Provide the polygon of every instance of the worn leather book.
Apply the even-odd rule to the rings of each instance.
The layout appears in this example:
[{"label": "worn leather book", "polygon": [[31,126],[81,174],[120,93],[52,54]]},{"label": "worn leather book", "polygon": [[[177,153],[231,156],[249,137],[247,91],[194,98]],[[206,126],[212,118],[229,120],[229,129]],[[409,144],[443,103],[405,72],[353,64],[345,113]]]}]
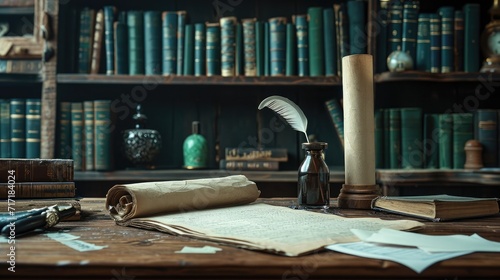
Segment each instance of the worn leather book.
[{"label": "worn leather book", "polygon": [[73,174],[74,172],[72,159],[28,159],[8,158],[6,159],[0,159],[0,174],[5,174],[5,176],[0,176],[0,183],[7,183],[10,181],[18,183],[19,182],[69,182],[73,181]]}]

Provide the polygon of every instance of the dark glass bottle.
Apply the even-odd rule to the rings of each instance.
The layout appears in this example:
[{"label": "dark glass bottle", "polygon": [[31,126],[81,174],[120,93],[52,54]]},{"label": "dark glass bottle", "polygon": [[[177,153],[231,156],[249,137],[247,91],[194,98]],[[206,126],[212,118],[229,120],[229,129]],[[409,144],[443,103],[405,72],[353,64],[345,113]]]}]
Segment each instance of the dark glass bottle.
[{"label": "dark glass bottle", "polygon": [[327,148],[328,144],[323,142],[313,142],[309,143],[303,143],[302,148],[306,150],[306,155],[298,170],[298,201],[299,207],[310,208],[319,208],[328,209],[330,201],[329,175],[329,169],[324,160],[324,156],[323,152]]}]

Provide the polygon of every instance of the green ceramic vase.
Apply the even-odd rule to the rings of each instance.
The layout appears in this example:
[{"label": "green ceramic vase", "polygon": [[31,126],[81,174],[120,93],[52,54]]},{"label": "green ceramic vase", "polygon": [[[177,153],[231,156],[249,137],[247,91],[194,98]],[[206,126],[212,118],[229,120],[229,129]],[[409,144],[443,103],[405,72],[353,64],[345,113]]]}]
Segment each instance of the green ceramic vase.
[{"label": "green ceramic vase", "polygon": [[207,142],[204,136],[199,133],[200,129],[200,125],[198,121],[193,121],[192,126],[192,134],[188,136],[185,140],[183,144],[184,168],[189,169],[199,169],[207,167],[207,154],[208,150],[207,146]]}]

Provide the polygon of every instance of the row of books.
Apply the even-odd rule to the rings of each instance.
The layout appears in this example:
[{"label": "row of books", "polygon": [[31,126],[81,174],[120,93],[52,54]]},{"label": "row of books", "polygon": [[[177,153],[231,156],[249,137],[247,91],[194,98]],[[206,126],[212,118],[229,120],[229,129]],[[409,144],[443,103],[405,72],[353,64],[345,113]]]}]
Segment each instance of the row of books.
[{"label": "row of books", "polygon": [[74,162],[74,170],[80,171],[103,170],[112,170],[112,136],[113,130],[111,116],[110,100],[90,100],[81,102],[60,102],[59,129],[59,156],[62,158],[71,158]]},{"label": "row of books", "polygon": [[379,14],[380,22],[380,31],[377,37],[377,61],[381,62],[377,66],[377,72],[387,71],[386,58],[393,52],[399,49],[411,55],[414,69],[434,73],[463,72],[478,72],[480,67],[480,5],[476,3],[466,3],[461,10],[450,6],[442,6],[435,12],[420,12],[420,0],[390,0],[389,2],[381,1],[381,10]]},{"label": "row of books", "polygon": [[[263,21],[253,18],[222,17],[219,22],[201,23],[189,23],[186,11],[173,11],[139,10],[119,11],[113,6],[104,6],[99,12],[89,8],[83,8],[80,13],[80,27],[78,51],[78,72],[97,74],[103,72],[107,74],[149,75],[242,76],[328,76],[341,75],[341,59],[344,55],[367,52],[366,19],[367,2],[363,0],[350,0],[345,3],[339,3],[330,8],[310,7],[305,14],[299,14],[289,17],[274,17]],[[101,56],[104,52],[104,69],[101,69]]]},{"label": "row of books", "polygon": [[0,99],[0,158],[36,158],[40,157],[40,141],[41,111],[41,100],[36,98],[31,98],[27,99],[21,98],[14,98],[10,99]]},{"label": "row of books", "polygon": [[225,147],[225,159],[219,161],[220,169],[233,170],[273,171],[279,170],[279,163],[288,161],[288,152],[286,148],[263,148],[241,147]]}]

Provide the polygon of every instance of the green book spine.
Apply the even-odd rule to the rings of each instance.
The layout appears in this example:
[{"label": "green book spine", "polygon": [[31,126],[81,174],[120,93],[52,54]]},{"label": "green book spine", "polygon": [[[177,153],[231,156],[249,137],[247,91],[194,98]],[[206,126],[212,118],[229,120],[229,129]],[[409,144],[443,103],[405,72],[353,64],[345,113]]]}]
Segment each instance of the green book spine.
[{"label": "green book spine", "polygon": [[[349,22],[349,36],[350,54],[363,54],[367,53],[367,38],[368,38],[365,27],[367,23],[367,19],[366,6],[367,2],[363,0],[349,0],[347,3],[347,10]],[[415,19],[415,27],[416,25],[416,17]],[[415,32],[416,34],[416,27]]]},{"label": "green book spine", "polygon": [[259,21],[255,21],[255,45],[256,67],[256,76],[264,76],[264,26],[263,22]]},{"label": "green book spine", "polygon": [[78,73],[87,74],[90,72],[91,55],[92,47],[93,25],[93,18],[95,15],[95,11],[86,7],[81,10],[80,15],[79,45],[78,46]]},{"label": "green book spine", "polygon": [[376,110],[375,115],[375,152],[376,168],[379,169],[385,168],[384,161],[384,109],[383,109]]},{"label": "green book spine", "polygon": [[72,157],[74,166],[74,170],[78,170],[79,171],[83,170],[83,160],[84,156],[83,149],[83,102],[71,102],[71,135]]},{"label": "green book spine", "polygon": [[207,23],[206,26],[206,72],[207,76],[221,75],[220,74],[221,69],[220,66],[220,27],[219,23]]},{"label": "green book spine", "polygon": [[162,56],[161,58],[162,50],[162,32],[161,13],[158,11],[144,11],[144,30],[145,70],[145,75],[154,75],[161,74],[162,70]]},{"label": "green book spine", "polygon": [[186,24],[185,26],[184,47],[184,57],[183,64],[184,62],[183,71],[183,75],[194,75],[194,26],[191,24]]},{"label": "green book spine", "polygon": [[308,46],[309,42],[308,33],[308,26],[307,15],[297,15],[293,17],[296,29],[297,49],[297,72],[298,76],[304,77],[305,76],[309,76],[309,50]]},{"label": "green book spine", "polygon": [[89,171],[94,169],[94,108],[93,101],[84,101],[83,104],[83,145],[84,153],[83,162],[84,170]]},{"label": "green book spine", "polygon": [[26,158],[26,124],[26,103],[25,99],[16,98],[10,100],[10,115],[11,137],[11,157],[16,158]]},{"label": "green book spine", "polygon": [[453,128],[453,118],[451,114],[440,114],[439,117],[439,169],[451,169],[453,165],[452,160],[453,162],[453,155],[452,151],[453,147],[452,143],[453,136],[452,132]]},{"label": "green book spine", "polygon": [[320,7],[309,7],[308,10],[309,23],[308,26],[309,50],[310,76],[324,76],[324,53],[323,30],[323,9]]},{"label": "green book spine", "polygon": [[237,17],[224,17],[220,19],[221,33],[221,75],[225,77],[234,76],[235,74],[235,56],[236,48],[235,44]]},{"label": "green book spine", "polygon": [[27,99],[26,102],[26,158],[40,158],[40,153],[41,135],[40,131],[41,127],[41,99]]},{"label": "green book spine", "polygon": [[383,119],[384,123],[384,140],[385,138],[384,145],[384,167],[386,168],[390,168],[391,147],[390,144],[390,110],[392,109],[384,109],[383,111],[384,115]]},{"label": "green book spine", "polygon": [[205,35],[206,33],[205,28],[205,24],[201,23],[194,24],[195,31],[194,36],[194,76],[202,76],[206,74],[205,67],[205,63],[206,65],[205,58],[206,50],[205,46],[206,42]]},{"label": "green book spine", "polygon": [[295,76],[297,72],[296,70],[297,60],[297,51],[296,34],[295,25],[292,23],[287,23],[286,30],[286,64],[285,62],[286,68],[285,75],[288,76]]},{"label": "green book spine", "polygon": [[461,72],[464,70],[464,15],[462,10],[456,10],[454,17],[454,71]]},{"label": "green book spine", "polygon": [[140,75],[144,74],[145,69],[144,68],[144,28],[144,19],[142,11],[128,11],[127,16],[128,33],[129,51],[129,75]]},{"label": "green book spine", "polygon": [[401,163],[403,168],[423,168],[423,153],[421,145],[422,143],[422,132],[423,128],[422,121],[422,108],[401,108],[401,149],[402,159]]},{"label": "green book spine", "polygon": [[454,8],[450,6],[446,6],[438,9],[438,12],[441,17],[441,73],[448,73],[452,71],[454,66],[454,62],[453,60],[454,56],[453,51],[454,53]]},{"label": "green book spine", "polygon": [[430,169],[435,169],[439,168],[439,147],[438,143],[439,139],[438,140],[439,122],[439,114],[424,114],[424,135],[423,146],[425,166],[423,167]]},{"label": "green book spine", "polygon": [[0,99],[0,158],[11,158],[11,138],[10,115],[10,101],[7,99]]},{"label": "green book spine", "polygon": [[244,47],[243,28],[242,24],[237,22],[235,26],[235,75],[238,76],[243,76],[244,74]]},{"label": "green book spine", "polygon": [[465,152],[464,148],[467,141],[474,138],[473,133],[473,117],[472,113],[457,113],[452,115],[453,117],[453,169],[463,169],[465,162]]},{"label": "green book spine", "polygon": [[184,64],[183,60],[184,56],[184,38],[185,32],[186,18],[187,12],[185,11],[178,11],[177,13],[178,15],[177,20],[178,18],[177,25],[177,75],[183,75],[184,70],[183,69]]},{"label": "green book spine", "polygon": [[126,18],[126,12],[120,12],[118,17],[118,21],[114,22],[114,44],[115,62],[115,66],[114,66],[116,74],[124,75],[129,73],[128,65],[129,67],[128,58],[128,38]]},{"label": "green book spine", "polygon": [[104,14],[104,35],[106,59],[106,74],[111,75],[115,73],[114,66],[114,30],[113,26],[115,19],[116,8],[113,6],[103,6]]},{"label": "green book spine", "polygon": [[338,17],[336,13],[336,18],[338,18],[338,31],[337,29],[338,39],[338,52],[339,50],[338,59],[338,75],[341,76],[342,74],[342,58],[350,54],[349,23],[347,11],[347,7],[345,3],[339,5]]},{"label": "green book spine", "polygon": [[269,76],[270,74],[270,35],[269,24],[268,22],[264,22],[264,76]]},{"label": "green book spine", "polygon": [[111,111],[110,107],[111,101],[109,100],[94,100],[94,143],[95,147],[94,158],[94,166],[95,170],[103,171],[112,169],[112,157],[111,134],[112,133],[111,126]]},{"label": "green book spine", "polygon": [[287,21],[285,17],[277,17],[269,19],[270,37],[269,41],[270,47],[270,76],[284,76],[286,72],[286,25]]},{"label": "green book spine", "polygon": [[499,120],[497,114],[497,110],[491,109],[479,109],[476,114],[477,116],[477,120],[475,125],[478,132],[477,136],[477,140],[481,143],[483,150],[482,152],[483,164],[484,167],[498,167],[498,134],[499,136],[498,126]]},{"label": "green book spine", "polygon": [[481,30],[480,25],[480,4],[476,3],[468,3],[463,6],[464,20],[464,72],[475,72],[479,71],[480,65],[480,44],[479,46]]},{"label": "green book spine", "polygon": [[71,143],[72,139],[71,128],[71,102],[60,102],[59,115],[59,146],[58,144],[59,152],[59,158],[67,159],[71,159]]},{"label": "green book spine", "polygon": [[418,21],[419,1],[411,0],[413,1],[407,1],[404,3],[403,12],[402,38],[402,51],[409,53],[415,63],[416,59],[416,51],[417,39]]},{"label": "green book spine", "polygon": [[416,57],[416,69],[420,71],[424,71],[429,72],[431,71],[431,56],[430,27],[430,13],[421,13],[418,18],[418,30],[417,34]]},{"label": "green book spine", "polygon": [[431,73],[439,73],[441,70],[441,20],[439,15],[434,13],[430,15],[430,53]]},{"label": "green book spine", "polygon": [[388,15],[387,2],[380,2],[380,8],[378,12],[378,16],[380,20],[379,22],[380,26],[376,35],[376,73],[381,73],[387,71],[387,59],[388,55],[387,48],[387,43]]},{"label": "green book spine", "polygon": [[333,76],[337,74],[337,55],[336,48],[337,50],[336,38],[335,19],[334,15],[333,8],[325,8],[323,11],[323,29],[324,33],[325,69],[325,76]]},{"label": "green book spine", "polygon": [[331,99],[326,101],[325,100],[325,104],[333,123],[335,129],[339,138],[339,140],[342,146],[344,146],[344,129],[343,110],[342,108],[336,99]]},{"label": "green book spine", "polygon": [[403,11],[403,0],[391,0],[388,5],[388,42],[387,51],[388,55],[394,51],[395,51],[402,47],[402,33]]},{"label": "green book spine", "polygon": [[256,18],[249,18],[247,19],[242,19],[243,35],[244,39],[243,40],[244,42],[243,46],[244,50],[244,76],[257,76],[257,72],[256,41]]},{"label": "green book spine", "polygon": [[396,108],[390,108],[389,111],[389,148],[390,146],[389,155],[389,168],[393,169],[397,169],[401,168],[402,153],[401,149],[402,149],[401,143],[402,139],[401,114],[401,110]]},{"label": "green book spine", "polygon": [[162,13],[162,38],[163,42],[162,47],[162,55],[163,59],[162,70],[163,75],[173,75],[177,73],[177,36],[177,32],[178,16],[176,12],[168,11]]}]

